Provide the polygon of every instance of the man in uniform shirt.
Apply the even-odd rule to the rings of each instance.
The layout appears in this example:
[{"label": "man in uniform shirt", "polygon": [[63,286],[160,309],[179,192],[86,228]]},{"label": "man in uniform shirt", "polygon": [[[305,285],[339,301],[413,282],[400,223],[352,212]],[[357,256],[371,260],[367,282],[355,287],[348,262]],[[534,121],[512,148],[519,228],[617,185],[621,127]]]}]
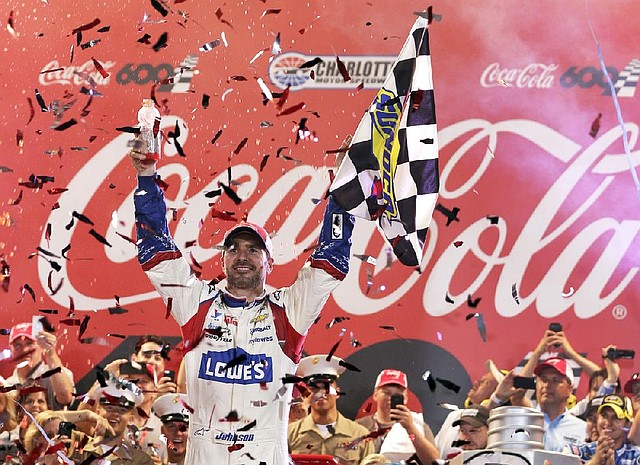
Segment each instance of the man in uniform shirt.
[{"label": "man in uniform shirt", "polygon": [[374,447],[371,441],[366,439],[370,432],[363,426],[346,418],[338,411],[336,402],[339,392],[337,385],[338,376],[346,370],[341,364],[342,360],[337,357],[331,357],[327,362],[327,355],[314,355],[302,359],[296,375],[302,377],[309,388],[310,394],[309,400],[311,413],[305,417],[290,424],[288,437],[289,449],[292,454],[312,454],[331,455],[337,458],[341,465],[357,465],[369,454],[374,453]]},{"label": "man in uniform shirt", "polygon": [[188,431],[189,411],[187,407],[187,400],[185,394],[166,394],[157,398],[153,403],[152,410],[155,415],[160,418],[162,425],[161,430],[166,442],[167,458],[162,462],[167,465],[183,465],[186,453],[186,449],[188,437]]}]

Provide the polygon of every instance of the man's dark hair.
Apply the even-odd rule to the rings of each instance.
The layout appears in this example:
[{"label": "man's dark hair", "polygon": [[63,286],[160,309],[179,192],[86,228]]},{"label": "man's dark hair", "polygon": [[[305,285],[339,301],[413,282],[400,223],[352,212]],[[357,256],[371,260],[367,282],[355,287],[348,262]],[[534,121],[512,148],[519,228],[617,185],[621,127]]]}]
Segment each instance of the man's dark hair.
[{"label": "man's dark hair", "polygon": [[151,342],[160,345],[162,353],[168,352],[169,343],[160,337],[153,335],[147,335],[141,337],[136,343],[134,350],[134,353],[137,354],[141,349],[144,344]]}]

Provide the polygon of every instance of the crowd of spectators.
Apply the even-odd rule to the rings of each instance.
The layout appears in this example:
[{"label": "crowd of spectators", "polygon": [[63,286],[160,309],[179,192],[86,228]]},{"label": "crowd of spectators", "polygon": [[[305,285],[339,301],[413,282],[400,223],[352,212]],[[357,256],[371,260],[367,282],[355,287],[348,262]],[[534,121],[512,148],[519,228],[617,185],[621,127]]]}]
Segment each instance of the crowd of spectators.
[{"label": "crowd of spectators", "polygon": [[[587,359],[573,349],[563,331],[547,330],[523,367],[511,370],[499,370],[489,362],[487,372],[474,382],[462,406],[453,407],[435,436],[420,412],[414,412],[407,407],[410,386],[406,374],[392,367],[382,367],[372,389],[373,411],[360,418],[349,419],[339,412],[340,376],[348,365],[339,357],[323,354],[303,357],[293,380],[294,394],[289,414],[288,441],[290,454],[296,463],[305,463],[305,455],[317,460],[330,459],[341,465],[372,465],[384,463],[423,464],[446,463],[462,451],[487,449],[491,410],[508,405],[529,408],[541,413],[544,419],[544,450],[577,455],[587,465],[640,465],[640,375],[636,374],[622,383],[614,346],[603,347],[601,364]],[[151,335],[141,338],[128,358],[115,360],[96,372],[96,382],[86,394],[75,393],[73,374],[58,357],[55,333],[25,322],[11,328],[9,339],[14,370],[9,378],[0,381],[0,464],[89,464],[94,461],[116,465],[140,465],[183,464],[189,437],[189,401],[173,372],[165,369],[169,345],[160,338]],[[584,399],[575,399],[576,375],[572,366],[578,366],[589,379],[589,390]],[[522,379],[531,381],[532,386],[520,388]]]}]

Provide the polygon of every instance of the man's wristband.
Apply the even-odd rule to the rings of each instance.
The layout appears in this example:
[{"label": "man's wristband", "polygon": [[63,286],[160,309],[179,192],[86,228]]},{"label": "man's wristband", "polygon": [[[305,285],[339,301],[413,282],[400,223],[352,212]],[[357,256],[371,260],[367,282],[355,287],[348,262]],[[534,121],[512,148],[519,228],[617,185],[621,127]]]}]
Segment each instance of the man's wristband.
[{"label": "man's wristband", "polygon": [[495,392],[493,393],[492,393],[490,397],[490,401],[495,404],[500,405],[504,404],[506,401],[507,400],[503,400],[498,397]]}]

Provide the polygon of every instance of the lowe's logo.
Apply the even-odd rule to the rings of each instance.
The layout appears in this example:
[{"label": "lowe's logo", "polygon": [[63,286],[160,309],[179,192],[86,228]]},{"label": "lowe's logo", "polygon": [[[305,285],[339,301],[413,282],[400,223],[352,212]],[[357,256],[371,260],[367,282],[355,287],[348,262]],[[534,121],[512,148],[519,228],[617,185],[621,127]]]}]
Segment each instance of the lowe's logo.
[{"label": "lowe's logo", "polygon": [[257,384],[273,381],[272,358],[264,354],[250,354],[240,348],[220,352],[210,351],[202,354],[198,377],[205,380],[231,384]]}]

